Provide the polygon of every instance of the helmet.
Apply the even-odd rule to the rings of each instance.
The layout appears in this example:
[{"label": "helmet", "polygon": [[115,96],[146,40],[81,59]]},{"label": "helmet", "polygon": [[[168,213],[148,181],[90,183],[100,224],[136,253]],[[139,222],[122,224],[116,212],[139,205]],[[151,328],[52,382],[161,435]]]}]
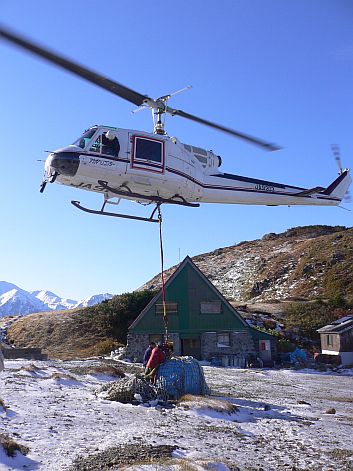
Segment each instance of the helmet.
[{"label": "helmet", "polygon": [[110,130],[106,132],[105,135],[107,139],[112,140],[115,138],[115,134],[111,131]]}]

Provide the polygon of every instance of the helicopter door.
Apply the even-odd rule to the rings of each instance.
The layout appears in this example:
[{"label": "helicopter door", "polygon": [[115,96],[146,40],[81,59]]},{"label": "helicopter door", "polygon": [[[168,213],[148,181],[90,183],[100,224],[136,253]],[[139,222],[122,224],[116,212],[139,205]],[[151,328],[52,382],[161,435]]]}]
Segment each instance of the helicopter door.
[{"label": "helicopter door", "polygon": [[132,169],[138,169],[148,171],[148,172],[164,174],[165,166],[165,145],[164,141],[150,137],[134,135],[131,138],[132,143],[131,152],[131,163],[130,165]]}]

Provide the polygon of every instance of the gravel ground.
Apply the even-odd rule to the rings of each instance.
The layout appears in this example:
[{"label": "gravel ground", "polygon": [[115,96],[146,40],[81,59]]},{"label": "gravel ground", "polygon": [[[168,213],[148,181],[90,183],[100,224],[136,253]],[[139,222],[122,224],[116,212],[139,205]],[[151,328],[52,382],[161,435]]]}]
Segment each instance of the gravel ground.
[{"label": "gravel ground", "polygon": [[136,462],[152,464],[166,458],[171,458],[173,451],[178,447],[167,445],[154,446],[138,445],[124,445],[116,447],[112,447],[100,453],[83,458],[77,458],[69,471],[111,471],[121,469],[121,465],[127,465],[136,464]]}]

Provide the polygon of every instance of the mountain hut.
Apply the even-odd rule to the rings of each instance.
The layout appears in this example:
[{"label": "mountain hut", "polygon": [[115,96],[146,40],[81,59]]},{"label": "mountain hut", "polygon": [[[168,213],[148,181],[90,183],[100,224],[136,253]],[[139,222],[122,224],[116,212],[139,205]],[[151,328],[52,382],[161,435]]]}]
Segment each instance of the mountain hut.
[{"label": "mountain hut", "polygon": [[[215,361],[224,366],[236,366],[243,367],[259,357],[265,366],[272,366],[276,353],[276,341],[275,337],[251,327],[193,262],[191,258],[187,256],[166,283],[165,288],[166,309],[168,320],[168,340],[173,341],[174,356],[191,356],[199,360]],[[162,292],[160,291],[150,302],[130,326],[128,331],[127,356],[141,362],[146,348],[151,341],[159,342],[164,340],[164,333]]]}]

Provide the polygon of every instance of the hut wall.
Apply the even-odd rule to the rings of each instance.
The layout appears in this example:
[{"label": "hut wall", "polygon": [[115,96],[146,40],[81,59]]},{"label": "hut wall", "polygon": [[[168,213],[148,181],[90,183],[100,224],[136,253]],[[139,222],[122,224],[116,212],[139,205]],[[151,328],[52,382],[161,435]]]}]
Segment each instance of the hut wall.
[{"label": "hut wall", "polygon": [[[142,362],[145,351],[149,345],[150,341],[150,337],[149,334],[142,334],[128,333],[127,338],[127,344],[126,357],[131,359],[137,362]],[[169,340],[173,342],[173,352],[176,356],[180,355],[180,341],[178,333],[168,333]]]},{"label": "hut wall", "polygon": [[353,327],[351,330],[341,333],[340,350],[342,352],[353,352]]},{"label": "hut wall", "polygon": [[219,358],[226,355],[237,357],[246,358],[255,352],[254,342],[250,334],[245,331],[233,331],[229,333],[230,341],[229,347],[218,343],[218,332],[206,332],[201,335],[201,354],[203,360],[209,360],[214,357]]},{"label": "hut wall", "polygon": [[339,352],[341,348],[340,341],[340,336],[339,334],[331,333],[321,333],[320,335],[322,351],[326,351]]},{"label": "hut wall", "polygon": [[142,362],[145,351],[149,344],[149,334],[138,334],[128,333],[127,338],[127,344],[126,357],[138,362]]}]

